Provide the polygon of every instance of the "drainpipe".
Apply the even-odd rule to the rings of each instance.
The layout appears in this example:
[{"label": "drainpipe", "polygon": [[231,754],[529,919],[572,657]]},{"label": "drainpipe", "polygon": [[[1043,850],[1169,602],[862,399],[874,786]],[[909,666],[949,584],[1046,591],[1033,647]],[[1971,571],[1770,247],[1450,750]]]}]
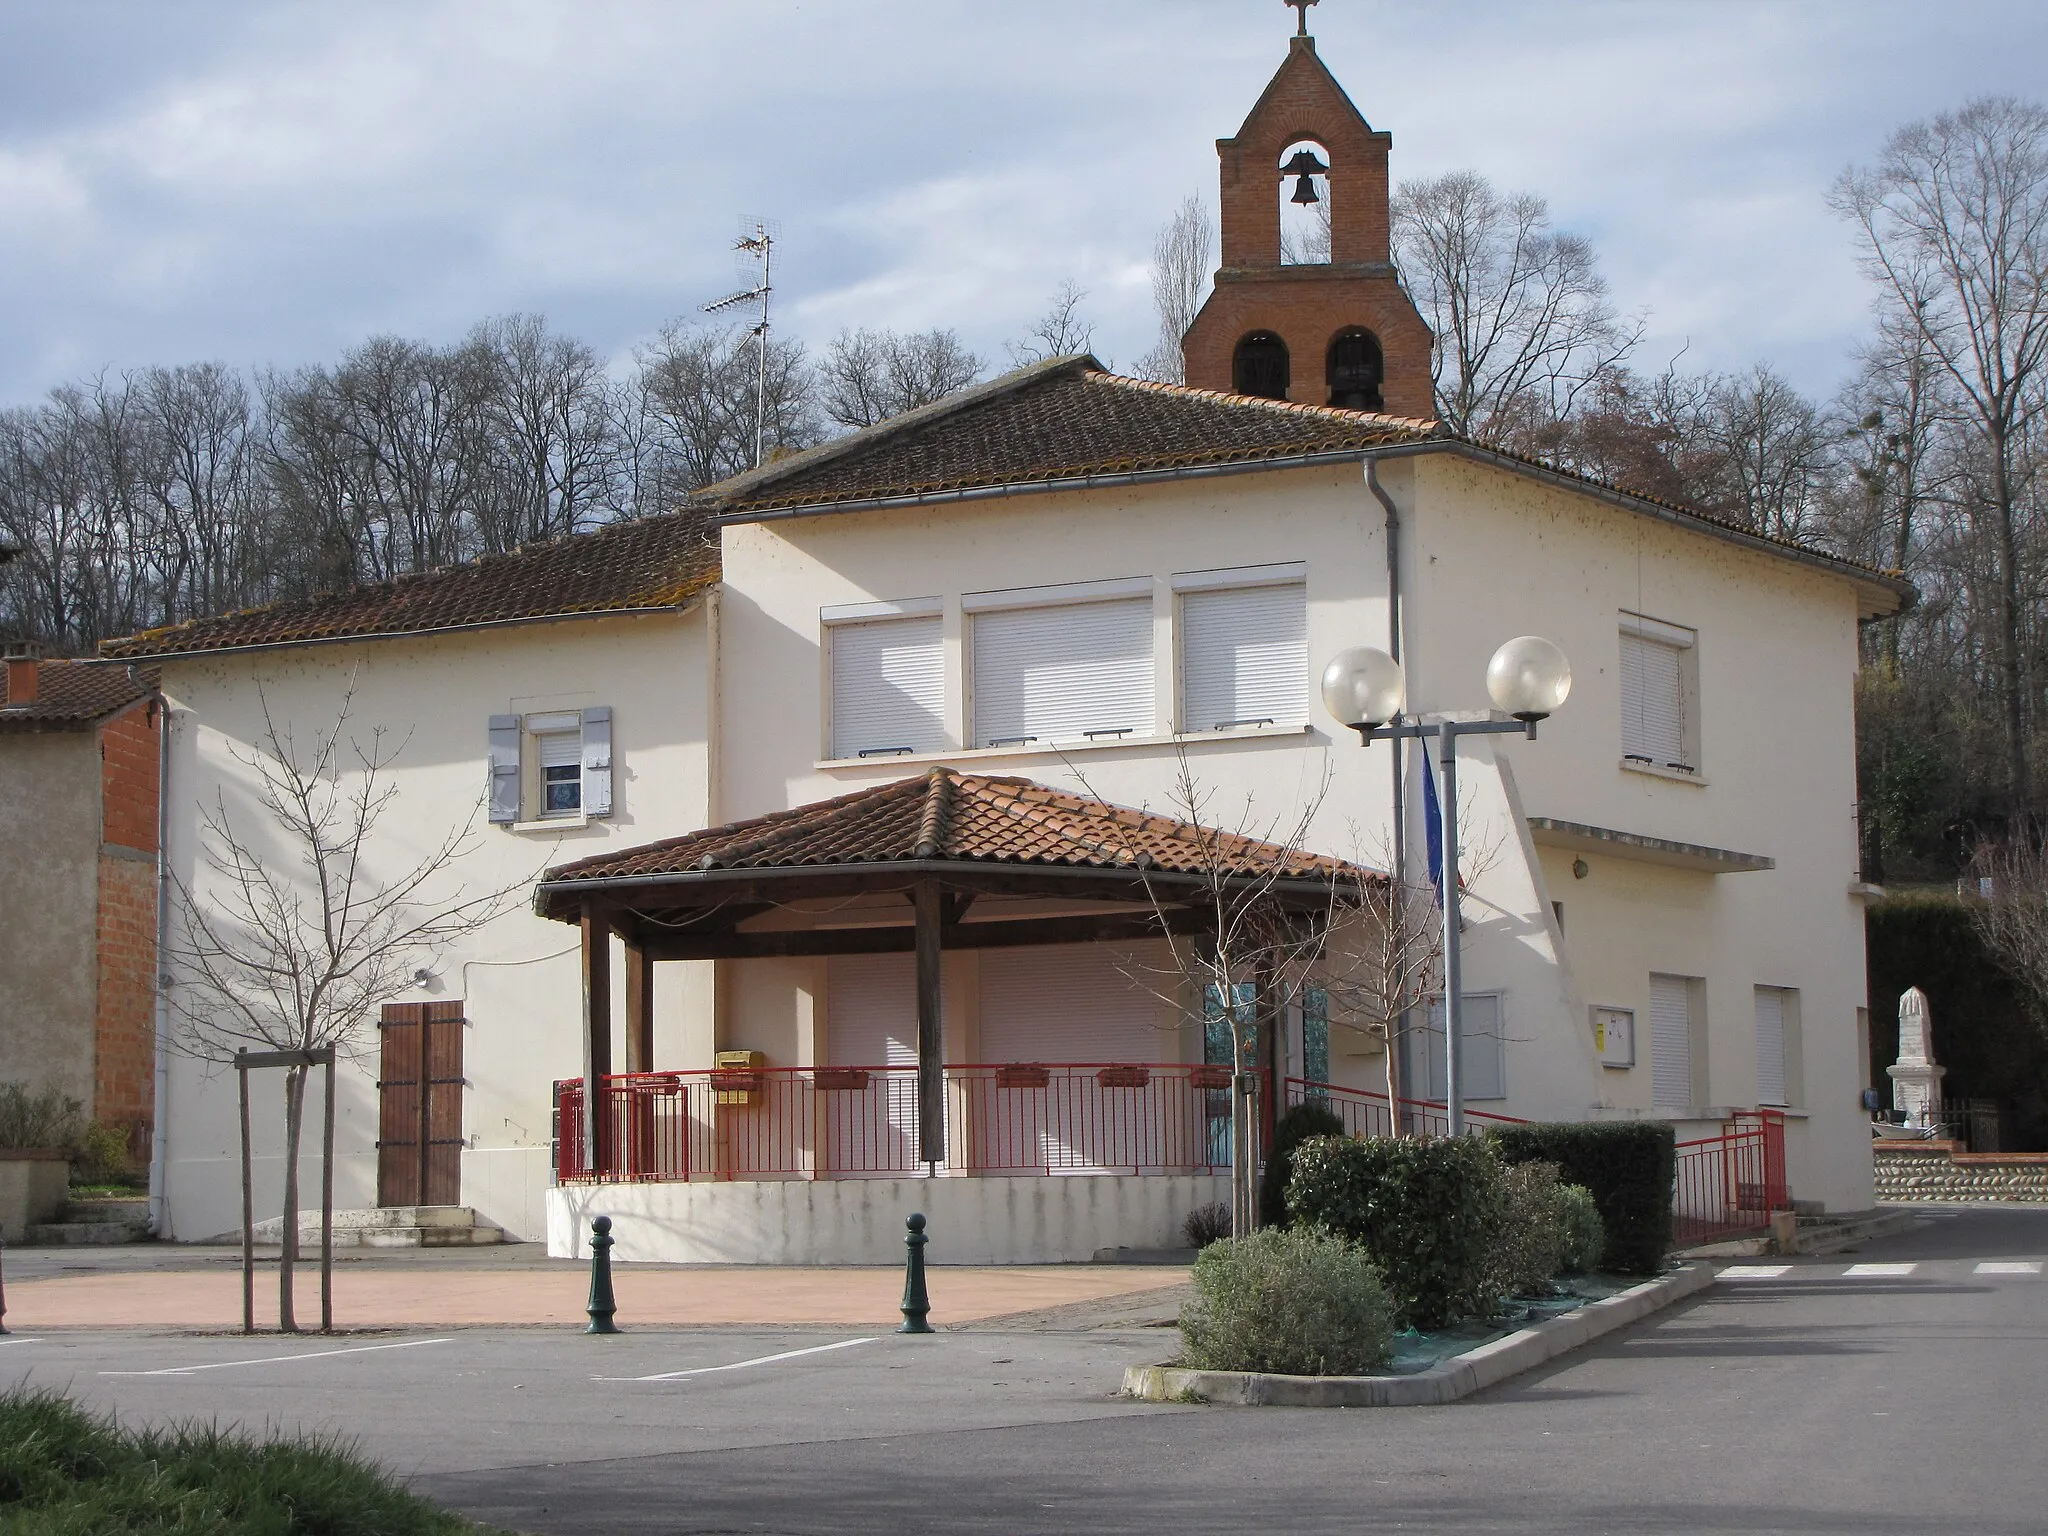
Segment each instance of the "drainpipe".
[{"label": "drainpipe", "polygon": [[154,1020],[154,1076],[151,1155],[149,1174],[150,1221],[153,1233],[160,1240],[170,1236],[167,1178],[169,1142],[169,1000],[165,982],[169,915],[169,867],[167,853],[171,713],[167,698],[158,694],[159,765],[156,870],[157,900],[156,941],[153,970]]},{"label": "drainpipe", "polygon": [[[1375,458],[1369,456],[1364,459],[1365,485],[1384,510],[1387,562],[1388,614],[1388,653],[1398,662],[1402,661],[1403,607],[1400,556],[1400,517],[1397,506],[1377,476]],[[1392,750],[1392,784],[1391,791],[1393,890],[1392,915],[1398,923],[1405,894],[1406,849],[1405,842],[1405,742],[1397,737],[1389,743]],[[1406,1034],[1408,1009],[1404,1008],[1395,1025],[1395,1037],[1387,1040],[1391,1127],[1398,1135],[1401,1125],[1400,1099],[1405,1091],[1400,1050]]]}]

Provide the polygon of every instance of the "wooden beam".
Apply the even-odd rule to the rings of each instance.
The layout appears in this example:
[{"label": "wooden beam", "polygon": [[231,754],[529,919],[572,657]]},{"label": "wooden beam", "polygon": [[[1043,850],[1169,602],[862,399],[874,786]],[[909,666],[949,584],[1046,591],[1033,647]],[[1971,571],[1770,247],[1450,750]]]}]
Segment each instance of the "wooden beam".
[{"label": "wooden beam", "polygon": [[942,1021],[942,947],[941,892],[936,882],[921,883],[914,892],[916,997],[918,1021],[918,1159],[932,1166],[946,1159],[944,1056]]},{"label": "wooden beam", "polygon": [[654,1070],[653,1030],[653,995],[654,991],[653,958],[644,944],[628,940],[625,952],[625,1036],[626,1072],[642,1073]]},{"label": "wooden beam", "polygon": [[[1168,909],[1163,925],[1159,915],[1149,911],[940,925],[941,948],[956,950],[1135,940],[1206,931],[1214,917],[1200,909]],[[658,960],[732,959],[909,952],[916,948],[914,924],[885,927],[833,928],[675,937],[648,938],[646,952]]]},{"label": "wooden beam", "polygon": [[595,1177],[609,1171],[611,1147],[600,1090],[603,1079],[611,1074],[610,929],[606,917],[586,906],[581,918],[584,1021],[584,1148],[586,1169]]}]

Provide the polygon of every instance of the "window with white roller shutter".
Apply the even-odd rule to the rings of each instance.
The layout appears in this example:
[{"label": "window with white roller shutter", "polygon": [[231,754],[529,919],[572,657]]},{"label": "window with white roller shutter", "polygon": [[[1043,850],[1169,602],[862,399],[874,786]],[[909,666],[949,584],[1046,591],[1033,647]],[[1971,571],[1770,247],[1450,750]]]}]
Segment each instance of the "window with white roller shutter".
[{"label": "window with white roller shutter", "polygon": [[1652,1101],[1658,1108],[1681,1108],[1694,1105],[1694,979],[1678,975],[1652,974],[1650,986]]},{"label": "window with white roller shutter", "polygon": [[1162,943],[1131,946],[1081,945],[982,950],[980,960],[980,1055],[984,1061],[1053,1064],[1065,1062],[1146,1064],[1173,1059],[1178,1053],[1171,1015],[1142,980],[1151,970],[1163,971],[1170,962]]},{"label": "window with white roller shutter", "polygon": [[870,1077],[865,1084],[822,1090],[816,1094],[820,1139],[831,1168],[841,1176],[908,1171],[914,1168],[918,1102],[917,1079],[914,1070],[917,1063],[917,1024],[914,956],[894,954],[832,956],[828,962],[826,1008],[826,1060],[834,1067],[899,1069]]},{"label": "window with white roller shutter", "polygon": [[[1462,993],[1459,1069],[1461,1102],[1505,1099],[1507,1095],[1502,995],[1498,993]],[[1410,1081],[1425,1087],[1424,1098],[1445,1099],[1446,1031],[1443,1000],[1440,996],[1430,999],[1427,1023],[1419,1021],[1410,1031]]]},{"label": "window with white roller shutter", "polygon": [[1299,579],[1279,583],[1212,590],[1183,590],[1179,597],[1182,701],[1181,730],[1191,732],[1266,726],[1296,726],[1308,720],[1308,666],[1306,632],[1306,587]]},{"label": "window with white roller shutter", "polygon": [[1153,607],[1147,582],[1145,593],[1035,606],[995,606],[988,595],[966,599],[971,625],[973,745],[982,746],[1116,738],[1121,735],[1150,735],[1155,727]]},{"label": "window with white roller shutter", "polygon": [[1622,751],[1623,759],[1696,773],[1699,751],[1693,702],[1696,686],[1694,631],[1633,615],[1623,615],[1620,637],[1620,691]]},{"label": "window with white roller shutter", "polygon": [[1785,1106],[1789,1104],[1788,1043],[1789,989],[1759,986],[1755,989],[1757,1102],[1759,1106]]},{"label": "window with white roller shutter", "polygon": [[942,618],[934,614],[827,623],[831,670],[831,756],[840,759],[944,751],[949,745],[945,723],[945,671]]}]

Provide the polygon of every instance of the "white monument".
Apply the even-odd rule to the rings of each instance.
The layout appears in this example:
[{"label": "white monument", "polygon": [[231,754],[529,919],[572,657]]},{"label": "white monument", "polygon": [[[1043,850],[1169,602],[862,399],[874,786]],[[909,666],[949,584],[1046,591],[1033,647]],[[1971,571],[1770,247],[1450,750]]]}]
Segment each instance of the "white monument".
[{"label": "white monument", "polygon": [[1925,993],[1916,987],[1904,992],[1899,1005],[1899,1058],[1886,1070],[1893,1080],[1893,1108],[1906,1112],[1905,1126],[1919,1130],[1933,1129],[1939,1117],[1940,1085],[1946,1069],[1936,1064],[1932,1053],[1929,1001]]}]

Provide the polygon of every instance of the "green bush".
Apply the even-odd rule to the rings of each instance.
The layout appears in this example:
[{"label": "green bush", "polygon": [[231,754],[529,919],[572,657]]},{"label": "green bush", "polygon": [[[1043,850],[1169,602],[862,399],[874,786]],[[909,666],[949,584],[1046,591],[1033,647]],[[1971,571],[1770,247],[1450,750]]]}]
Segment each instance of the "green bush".
[{"label": "green bush", "polygon": [[1310,1098],[1289,1108],[1275,1123],[1272,1146],[1268,1154],[1260,1191],[1260,1219],[1263,1226],[1287,1226],[1291,1220],[1285,1193],[1295,1150],[1303,1142],[1313,1137],[1346,1135],[1345,1123],[1324,1101]]},{"label": "green bush", "polygon": [[82,1138],[86,1125],[83,1105],[52,1087],[33,1094],[24,1082],[0,1082],[0,1147],[13,1148],[73,1147]]},{"label": "green bush", "polygon": [[73,1175],[77,1182],[93,1185],[119,1184],[131,1179],[133,1169],[129,1153],[129,1134],[125,1127],[95,1120],[87,1124],[74,1146]]},{"label": "green bush", "polygon": [[483,1529],[414,1495],[362,1458],[331,1440],[252,1440],[211,1426],[189,1425],[163,1430],[126,1431],[49,1391],[17,1387],[0,1396],[0,1527],[12,1536],[154,1536],[231,1536],[252,1531],[284,1536],[457,1536]]},{"label": "green bush", "polygon": [[1544,1161],[1556,1164],[1561,1180],[1590,1190],[1604,1224],[1605,1244],[1601,1267],[1622,1273],[1653,1274],[1660,1270],[1671,1243],[1675,1170],[1675,1135],[1669,1122],[1550,1123],[1493,1127],[1486,1135],[1504,1163]]},{"label": "green bush", "polygon": [[1544,1162],[1530,1162],[1506,1166],[1501,1173],[1505,1211],[1500,1232],[1489,1260],[1489,1289],[1499,1295],[1544,1294],[1562,1267],[1562,1234],[1558,1195],[1560,1187],[1556,1165]]},{"label": "green bush", "polygon": [[1245,1237],[1220,1239],[1201,1250],[1193,1269],[1194,1298],[1181,1310],[1182,1363],[1196,1369],[1269,1372],[1299,1375],[1345,1375],[1375,1370],[1388,1362],[1394,1329],[1394,1306],[1374,1267],[1359,1247],[1337,1238],[1300,1229],[1266,1228]]},{"label": "green bush", "polygon": [[1560,1183],[1557,1187],[1557,1212],[1560,1237],[1560,1258],[1559,1273],[1567,1275],[1585,1274],[1600,1263],[1605,1244],[1605,1229],[1594,1196],[1584,1186]]},{"label": "green bush", "polygon": [[1304,1142],[1296,1151],[1287,1202],[1298,1223],[1360,1244],[1381,1273],[1403,1316],[1417,1328],[1439,1328],[1469,1314],[1490,1315],[1500,1298],[1490,1289],[1489,1256],[1498,1239],[1505,1211],[1500,1162],[1491,1147],[1480,1138],[1325,1138]]}]

